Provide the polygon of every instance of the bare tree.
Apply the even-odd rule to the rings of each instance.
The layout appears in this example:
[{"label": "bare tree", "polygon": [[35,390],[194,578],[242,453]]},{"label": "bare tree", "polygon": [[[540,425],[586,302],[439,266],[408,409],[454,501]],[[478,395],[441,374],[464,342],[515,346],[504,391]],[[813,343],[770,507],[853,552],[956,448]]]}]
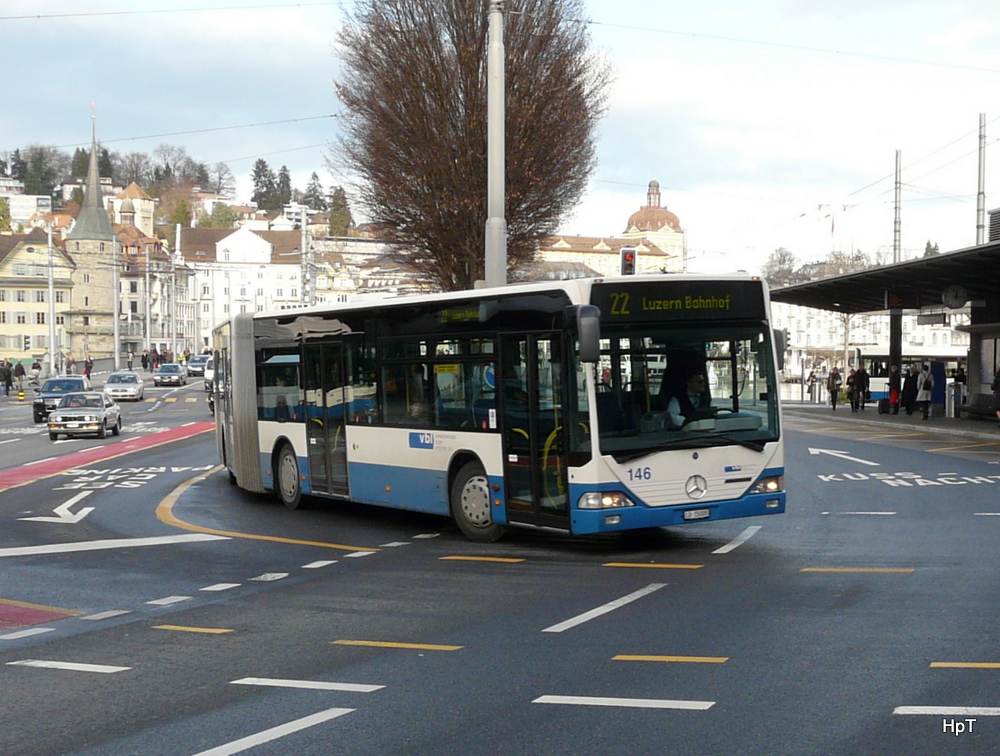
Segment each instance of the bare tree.
[{"label": "bare tree", "polygon": [[[487,156],[487,42],[489,0],[359,0],[338,39],[344,70],[335,88],[345,107],[344,131],[327,160],[335,173],[358,176],[355,197],[370,221],[384,228],[389,240],[409,252],[408,261],[445,291],[468,288],[484,274]],[[513,267],[533,259],[539,241],[553,232],[582,195],[595,164],[594,131],[605,107],[611,69],[591,52],[582,0],[509,0],[505,4],[506,99],[506,217],[508,225],[508,266]]]},{"label": "bare tree", "polygon": [[235,192],[235,178],[229,166],[224,162],[218,162],[211,168],[211,188],[215,193],[225,197],[233,197]]},{"label": "bare tree", "polygon": [[780,247],[770,254],[761,271],[762,275],[771,287],[785,286],[804,281],[806,277],[799,271],[796,256],[786,248]]}]

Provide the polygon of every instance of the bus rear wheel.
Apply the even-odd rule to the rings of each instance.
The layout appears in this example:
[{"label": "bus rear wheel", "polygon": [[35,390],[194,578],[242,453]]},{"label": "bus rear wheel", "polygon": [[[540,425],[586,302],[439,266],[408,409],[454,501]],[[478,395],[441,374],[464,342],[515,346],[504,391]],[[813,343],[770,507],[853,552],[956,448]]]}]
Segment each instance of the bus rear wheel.
[{"label": "bus rear wheel", "polygon": [[452,515],[462,533],[473,542],[495,542],[503,533],[503,527],[492,521],[491,508],[491,493],[487,476],[481,464],[477,461],[466,463],[459,471],[451,487],[450,506]]},{"label": "bus rear wheel", "polygon": [[291,446],[285,443],[279,452],[276,464],[275,475],[276,488],[280,499],[287,508],[294,510],[301,506],[302,494],[300,482],[299,467],[297,459]]}]

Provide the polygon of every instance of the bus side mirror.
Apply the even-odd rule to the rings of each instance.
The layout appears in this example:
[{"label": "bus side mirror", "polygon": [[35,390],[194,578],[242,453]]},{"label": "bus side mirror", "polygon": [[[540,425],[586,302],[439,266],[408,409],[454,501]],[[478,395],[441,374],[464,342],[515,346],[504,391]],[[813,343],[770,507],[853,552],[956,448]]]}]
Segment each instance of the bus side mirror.
[{"label": "bus side mirror", "polygon": [[579,346],[579,357],[582,362],[597,362],[600,357],[600,311],[598,307],[591,305],[576,305],[567,308],[567,321],[570,326],[575,328]]},{"label": "bus side mirror", "polygon": [[783,329],[773,329],[773,334],[776,356],[778,371],[784,370],[785,349],[786,351],[785,332]]}]

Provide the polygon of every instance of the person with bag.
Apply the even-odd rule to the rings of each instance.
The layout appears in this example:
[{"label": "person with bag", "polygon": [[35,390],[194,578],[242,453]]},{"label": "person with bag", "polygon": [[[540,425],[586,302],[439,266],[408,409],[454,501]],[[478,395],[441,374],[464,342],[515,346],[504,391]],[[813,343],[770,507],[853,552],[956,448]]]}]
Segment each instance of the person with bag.
[{"label": "person with bag", "polygon": [[889,396],[890,413],[894,415],[898,415],[901,397],[902,379],[897,365],[892,365],[890,369],[890,375],[888,380]]},{"label": "person with bag", "polygon": [[845,381],[847,397],[851,408],[851,412],[854,413],[858,411],[857,406],[857,399],[856,371],[851,367]]},{"label": "person with bag", "polygon": [[832,406],[834,411],[836,410],[837,402],[840,389],[842,385],[842,378],[837,368],[833,367],[827,379],[827,388],[830,393]]},{"label": "person with bag", "polygon": [[855,376],[855,388],[857,396],[857,403],[861,411],[865,410],[866,404],[870,397],[870,376],[862,363]]},{"label": "person with bag", "polygon": [[991,384],[991,388],[993,392],[993,408],[997,415],[999,422],[1000,420],[1000,365],[997,368]]},{"label": "person with bag", "polygon": [[922,370],[918,376],[917,381],[918,390],[916,399],[916,403],[922,411],[923,417],[923,421],[929,419],[929,415],[933,389],[935,384],[934,379],[928,364],[924,364]]}]

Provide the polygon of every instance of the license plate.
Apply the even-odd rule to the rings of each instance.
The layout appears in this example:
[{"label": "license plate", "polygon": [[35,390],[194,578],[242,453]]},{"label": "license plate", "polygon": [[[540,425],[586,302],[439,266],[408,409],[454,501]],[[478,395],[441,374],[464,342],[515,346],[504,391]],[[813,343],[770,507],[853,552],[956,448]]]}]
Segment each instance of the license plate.
[{"label": "license plate", "polygon": [[683,520],[696,520],[705,519],[710,517],[710,509],[695,509],[693,510],[687,510],[683,512]]},{"label": "license plate", "polygon": [[67,428],[78,428],[80,424],[77,422],[68,422],[66,425]]}]

